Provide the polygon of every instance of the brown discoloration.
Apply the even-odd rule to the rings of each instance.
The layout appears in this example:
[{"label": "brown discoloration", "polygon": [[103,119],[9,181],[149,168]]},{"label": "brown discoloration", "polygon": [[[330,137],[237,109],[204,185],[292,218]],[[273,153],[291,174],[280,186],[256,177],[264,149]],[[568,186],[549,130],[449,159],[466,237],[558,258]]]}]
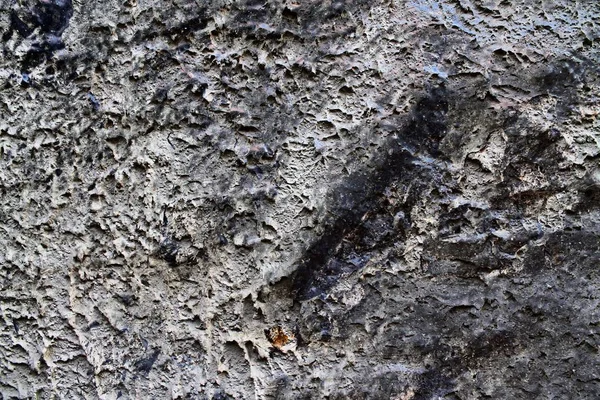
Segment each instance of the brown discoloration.
[{"label": "brown discoloration", "polygon": [[293,332],[283,327],[279,326],[275,326],[267,330],[267,336],[269,340],[274,347],[279,350],[283,350],[285,346],[286,346],[297,340]]}]

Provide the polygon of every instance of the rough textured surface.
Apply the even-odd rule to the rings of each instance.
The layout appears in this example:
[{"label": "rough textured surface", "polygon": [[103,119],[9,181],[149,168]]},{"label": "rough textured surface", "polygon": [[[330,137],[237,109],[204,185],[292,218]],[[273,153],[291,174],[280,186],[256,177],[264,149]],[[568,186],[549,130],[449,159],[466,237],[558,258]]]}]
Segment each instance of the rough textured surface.
[{"label": "rough textured surface", "polygon": [[0,62],[0,369],[0,392],[3,398],[379,399],[600,398],[600,274],[600,84],[599,71],[600,11],[595,0],[398,0],[198,2],[29,0],[0,0],[2,55]]}]

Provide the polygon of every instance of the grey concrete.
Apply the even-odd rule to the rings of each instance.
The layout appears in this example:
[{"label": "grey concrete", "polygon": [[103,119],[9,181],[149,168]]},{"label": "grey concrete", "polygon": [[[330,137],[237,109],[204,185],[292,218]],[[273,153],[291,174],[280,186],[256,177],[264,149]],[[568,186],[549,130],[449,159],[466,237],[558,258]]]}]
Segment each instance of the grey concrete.
[{"label": "grey concrete", "polygon": [[593,0],[253,1],[138,1],[0,0],[0,10],[0,300],[0,391],[2,398],[73,399],[539,399],[599,398],[600,130],[599,73],[600,6]]}]

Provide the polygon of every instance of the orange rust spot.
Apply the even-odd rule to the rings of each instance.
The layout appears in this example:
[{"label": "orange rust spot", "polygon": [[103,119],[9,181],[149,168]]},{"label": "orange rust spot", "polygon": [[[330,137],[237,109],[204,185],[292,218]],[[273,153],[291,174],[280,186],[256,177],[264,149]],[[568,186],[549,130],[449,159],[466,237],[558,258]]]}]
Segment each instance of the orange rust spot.
[{"label": "orange rust spot", "polygon": [[294,340],[295,340],[294,334],[290,332],[286,332],[281,326],[277,326],[269,329],[268,333],[268,337],[271,343],[275,348],[280,349]]}]

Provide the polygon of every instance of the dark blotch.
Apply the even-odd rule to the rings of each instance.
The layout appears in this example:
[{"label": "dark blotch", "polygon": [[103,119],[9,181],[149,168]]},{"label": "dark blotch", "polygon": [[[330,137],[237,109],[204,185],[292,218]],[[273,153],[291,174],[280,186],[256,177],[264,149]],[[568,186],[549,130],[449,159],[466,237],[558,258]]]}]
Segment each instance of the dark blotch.
[{"label": "dark blotch", "polygon": [[46,2],[38,2],[32,7],[27,9],[15,10],[11,12],[9,29],[3,36],[4,41],[8,40],[12,35],[13,32],[17,32],[20,36],[26,38],[32,35],[38,27],[41,34],[40,40],[35,41],[27,52],[22,61],[21,69],[25,72],[29,72],[42,63],[51,58],[53,52],[64,48],[65,46],[61,39],[61,35],[68,26],[73,13],[73,9],[71,0],[53,0]]},{"label": "dark blotch", "polygon": [[149,357],[138,360],[135,364],[136,369],[141,372],[145,373],[149,373],[158,357],[160,353],[160,350],[155,350]]},{"label": "dark blotch", "polygon": [[100,104],[96,97],[90,92],[87,96],[94,111],[98,111],[100,107]]},{"label": "dark blotch", "polygon": [[[396,139],[390,140],[384,147],[386,151],[382,160],[369,171],[362,170],[353,174],[332,192],[332,203],[329,207],[332,217],[326,224],[324,234],[307,249],[304,256],[292,278],[292,289],[297,300],[304,300],[321,295],[343,276],[362,267],[364,261],[357,263],[356,252],[386,244],[384,239],[392,224],[385,216],[389,211],[383,192],[393,182],[407,183],[416,181],[427,182],[433,179],[431,170],[416,163],[420,154],[439,157],[439,143],[446,133],[446,116],[449,106],[446,89],[442,87],[432,88],[429,94],[419,101],[410,116],[408,123],[401,124]],[[413,184],[415,192],[407,196],[407,202],[402,206],[408,211],[417,198],[421,186]],[[394,208],[392,215],[405,210]]]},{"label": "dark blotch", "polygon": [[117,295],[120,301],[126,306],[131,306],[134,302],[134,296],[130,294],[119,294]]},{"label": "dark blotch", "polygon": [[222,391],[218,391],[213,395],[212,400],[228,400],[231,398],[227,395]]},{"label": "dark blotch", "polygon": [[177,264],[177,255],[179,248],[179,246],[177,242],[167,237],[161,244],[158,251],[159,256],[167,262],[171,267],[175,267]]},{"label": "dark blotch", "polygon": [[73,14],[73,10],[71,0],[53,0],[47,3],[39,2],[32,10],[32,16],[36,26],[40,27],[42,32],[47,33],[52,33],[58,35],[62,34],[64,30],[68,27],[69,21]]},{"label": "dark blotch", "polygon": [[28,26],[25,22],[20,19],[16,12],[12,11],[10,18],[10,27],[8,31],[3,35],[3,40],[6,41],[9,39],[13,31],[15,31],[21,36],[25,38],[29,36],[34,30]]}]

